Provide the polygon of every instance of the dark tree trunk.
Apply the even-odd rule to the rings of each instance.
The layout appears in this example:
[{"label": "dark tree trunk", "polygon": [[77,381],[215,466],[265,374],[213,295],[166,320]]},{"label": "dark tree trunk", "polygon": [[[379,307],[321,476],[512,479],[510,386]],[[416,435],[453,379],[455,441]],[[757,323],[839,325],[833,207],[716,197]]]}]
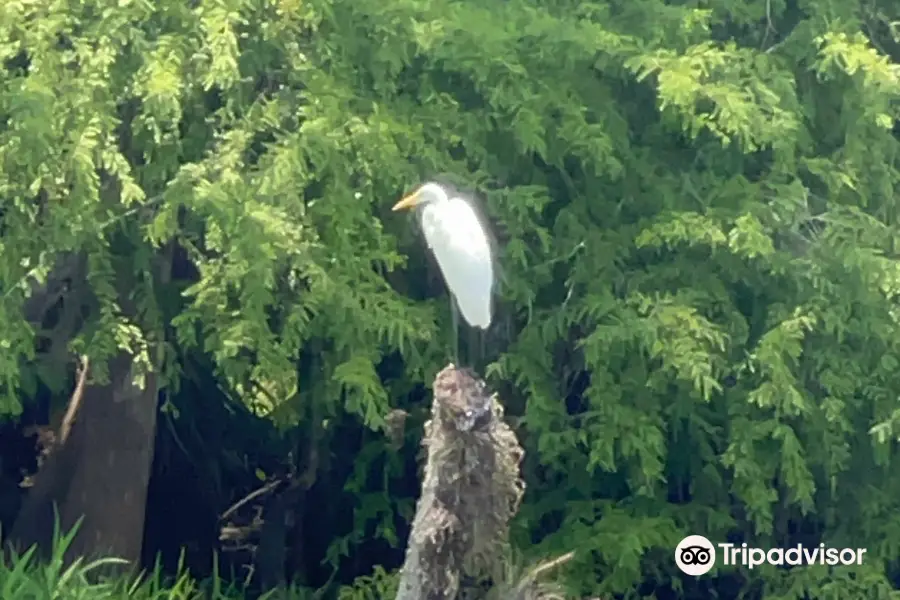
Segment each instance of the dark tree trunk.
[{"label": "dark tree trunk", "polygon": [[[109,361],[109,383],[100,386],[82,375],[89,369],[86,361],[48,461],[38,470],[33,488],[26,498],[10,534],[11,545],[21,551],[37,544],[40,555],[49,556],[57,511],[61,533],[68,533],[81,519],[81,525],[65,556],[67,562],[77,558],[118,557],[137,567],[141,557],[148,487],[154,452],[159,381],[155,373],[145,373],[141,388],[134,384],[135,356],[122,350]],[[36,289],[25,307],[25,317],[36,324],[45,321],[48,310],[62,302],[73,322],[64,327],[56,323],[53,347],[58,360],[68,360],[68,342],[78,327],[88,293],[87,278],[90,262],[83,253],[62,255],[43,289]],[[135,321],[141,321],[132,297],[137,279],[131,243],[120,235],[109,243],[114,249],[115,279],[121,311]],[[153,259],[152,277],[164,286],[170,281],[174,247],[171,243]],[[102,196],[112,204],[119,203],[117,179],[101,172]]]},{"label": "dark tree trunk", "polygon": [[156,423],[158,382],[154,374],[147,374],[143,390],[132,383],[134,357],[122,351],[109,363],[110,381],[105,385],[86,384],[79,404],[77,389],[68,415],[75,418],[62,426],[71,428],[52,452],[47,462],[38,474],[10,535],[11,542],[20,552],[37,543],[43,557],[49,554],[54,524],[54,506],[58,507],[62,532],[68,531],[82,518],[81,526],[66,555],[67,562],[79,556],[96,557],[102,555],[122,558],[134,565],[139,561],[143,537],[146,497],[153,455]]},{"label": "dark tree trunk", "polygon": [[122,558],[134,564],[140,560],[144,529],[146,499],[153,456],[157,413],[158,384],[155,374],[147,375],[142,389],[132,383],[134,358],[123,351],[110,362],[110,384],[103,386],[89,386],[86,390],[80,417],[74,426],[84,435],[79,444],[81,450],[69,492],[60,512],[63,523],[73,523],[83,516],[82,528],[69,550],[68,558],[102,554]]}]

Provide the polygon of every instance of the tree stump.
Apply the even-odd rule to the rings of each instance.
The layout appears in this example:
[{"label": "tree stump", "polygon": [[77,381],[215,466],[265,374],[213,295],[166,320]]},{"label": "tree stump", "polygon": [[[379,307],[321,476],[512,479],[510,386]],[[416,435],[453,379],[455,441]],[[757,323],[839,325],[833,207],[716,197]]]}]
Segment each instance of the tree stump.
[{"label": "tree stump", "polygon": [[496,398],[487,393],[484,382],[469,369],[457,369],[452,363],[437,375],[434,382],[431,420],[426,423],[423,443],[427,452],[422,489],[412,527],[396,600],[450,600],[456,597],[463,574],[476,576],[493,572],[507,540],[509,523],[518,509],[525,488],[518,469],[524,452],[510,427],[502,420],[503,410]]}]

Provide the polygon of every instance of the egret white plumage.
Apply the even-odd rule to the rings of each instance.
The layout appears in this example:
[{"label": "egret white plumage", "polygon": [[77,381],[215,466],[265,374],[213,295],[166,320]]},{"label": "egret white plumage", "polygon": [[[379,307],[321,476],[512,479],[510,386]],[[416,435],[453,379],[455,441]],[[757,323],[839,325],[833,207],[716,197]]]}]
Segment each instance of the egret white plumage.
[{"label": "egret white plumage", "polygon": [[456,329],[456,308],[470,326],[486,330],[491,324],[493,307],[494,261],[488,233],[470,200],[462,197],[437,183],[428,182],[393,206],[394,211],[419,208],[421,223],[426,242],[435,257],[445,282],[453,299],[454,317],[454,336]]}]

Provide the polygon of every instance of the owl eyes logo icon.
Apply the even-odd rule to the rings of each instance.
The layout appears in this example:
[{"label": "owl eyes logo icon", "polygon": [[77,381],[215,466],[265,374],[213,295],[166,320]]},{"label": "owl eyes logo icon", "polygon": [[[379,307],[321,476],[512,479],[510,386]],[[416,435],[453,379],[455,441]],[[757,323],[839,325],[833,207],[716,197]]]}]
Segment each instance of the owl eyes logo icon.
[{"label": "owl eyes logo icon", "polygon": [[707,538],[697,535],[690,535],[680,541],[675,550],[675,562],[679,569],[686,574],[693,576],[700,576],[710,571],[715,564],[716,559],[714,546]]}]

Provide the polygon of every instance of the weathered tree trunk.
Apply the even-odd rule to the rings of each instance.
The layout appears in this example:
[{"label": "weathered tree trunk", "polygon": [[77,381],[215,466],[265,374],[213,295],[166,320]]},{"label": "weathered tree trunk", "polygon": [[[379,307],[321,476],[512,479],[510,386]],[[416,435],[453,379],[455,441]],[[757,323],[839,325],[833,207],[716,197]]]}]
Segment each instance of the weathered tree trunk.
[{"label": "weathered tree trunk", "polygon": [[146,497],[153,455],[157,410],[158,383],[155,374],[147,374],[143,390],[133,383],[134,357],[122,351],[109,363],[110,381],[105,385],[86,384],[79,404],[76,390],[69,411],[74,418],[63,425],[72,429],[60,442],[36,477],[35,483],[11,532],[11,542],[21,551],[36,543],[45,557],[49,552],[54,521],[54,506],[58,507],[60,527],[66,533],[82,518],[82,524],[66,555],[68,562],[79,556],[114,556],[136,564],[140,557],[143,538]]},{"label": "weathered tree trunk", "polygon": [[81,427],[80,453],[70,489],[60,512],[62,523],[74,523],[83,516],[82,528],[69,549],[67,558],[101,554],[125,559],[134,565],[140,560],[144,529],[146,498],[153,458],[157,411],[158,386],[155,374],[147,374],[143,390],[132,382],[134,357],[122,352],[110,362],[110,384],[103,386],[89,386],[85,391],[81,417],[74,427]]},{"label": "weathered tree trunk", "polygon": [[71,483],[71,478],[77,464],[77,453],[72,450],[74,444],[71,434],[72,426],[81,406],[89,366],[86,361],[81,366],[75,387],[62,422],[49,436],[49,447],[43,449],[47,454],[45,462],[41,466],[17,516],[8,539],[8,544],[21,553],[36,544],[39,555],[44,558],[49,557],[56,523],[56,511],[58,500],[66,495]]},{"label": "weathered tree trunk", "polygon": [[[10,533],[9,544],[20,552],[37,544],[39,556],[47,557],[52,549],[54,524],[58,513],[61,533],[68,533],[81,519],[81,525],[64,558],[70,562],[78,557],[114,556],[136,566],[141,557],[147,493],[154,451],[159,381],[155,372],[145,373],[142,387],[135,385],[135,355],[121,351],[108,362],[109,382],[103,386],[89,381],[86,362],[47,460],[39,470]],[[49,309],[63,300],[63,325],[55,325],[51,355],[61,362],[68,360],[67,344],[78,328],[88,294],[87,287],[88,260],[84,254],[62,256],[43,289],[35,289],[25,308],[26,319],[35,323],[43,322]],[[131,298],[136,277],[128,268],[117,269],[116,281],[121,309],[127,315],[137,319],[138,311]],[[170,247],[156,258],[159,282],[168,283],[171,273],[172,256]]]},{"label": "weathered tree trunk", "polygon": [[468,370],[459,370],[451,364],[436,376],[433,388],[432,418],[426,425],[423,443],[428,452],[422,488],[402,570],[397,600],[451,600],[457,596],[461,574],[487,574],[495,570],[507,537],[509,522],[518,509],[524,486],[519,474],[519,466],[523,453],[513,432],[502,420],[502,407],[496,399],[486,393],[484,383]]}]

